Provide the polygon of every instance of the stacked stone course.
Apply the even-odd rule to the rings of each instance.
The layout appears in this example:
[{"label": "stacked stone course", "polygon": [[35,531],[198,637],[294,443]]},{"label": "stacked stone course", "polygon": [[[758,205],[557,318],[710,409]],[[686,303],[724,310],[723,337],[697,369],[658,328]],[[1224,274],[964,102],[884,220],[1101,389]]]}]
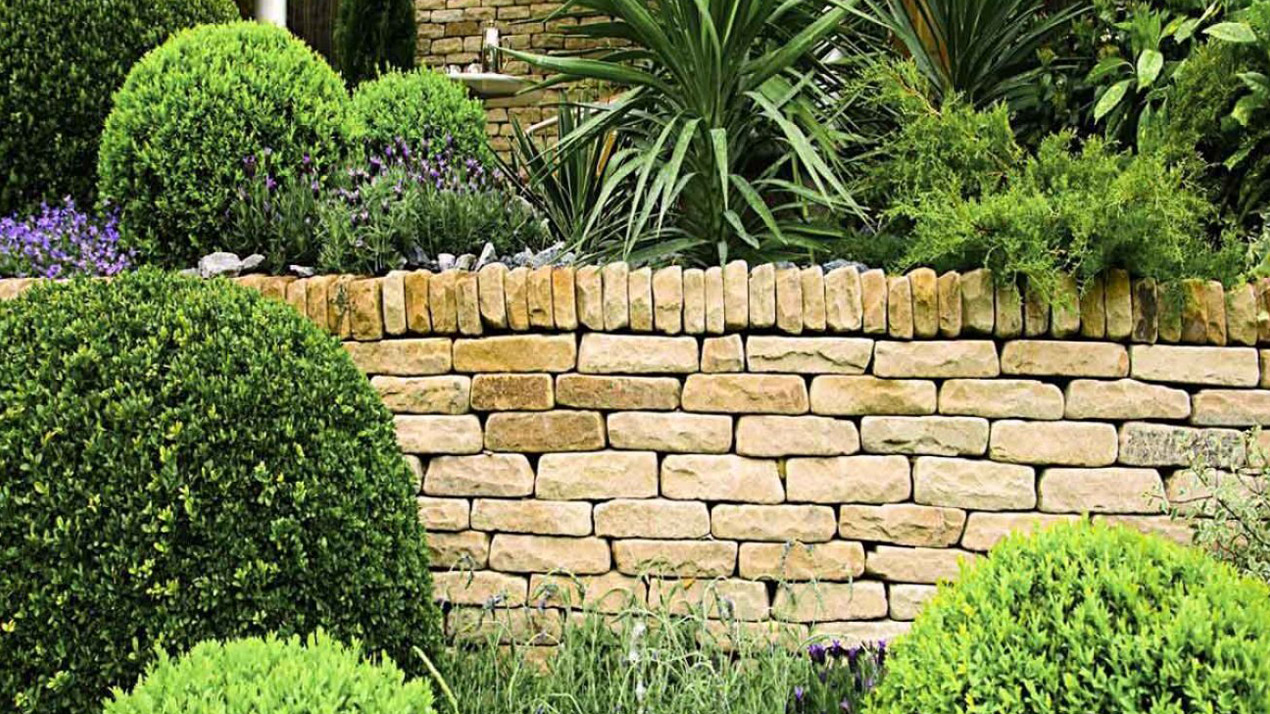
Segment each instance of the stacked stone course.
[{"label": "stacked stone course", "polygon": [[[1184,541],[1191,535],[1165,512],[1201,496],[1188,469],[1196,452],[1223,469],[1243,468],[1251,459],[1241,429],[1270,423],[1270,364],[1267,281],[1221,293],[1224,299],[1182,304],[1174,324],[1150,283],[1114,273],[1069,306],[1008,297],[985,271],[939,276],[924,270],[905,276],[733,264],[721,268],[632,270],[625,266],[526,269],[489,266],[478,273],[394,273],[382,278],[327,276],[302,280],[249,276],[238,281],[291,305],[339,338],[394,414],[399,440],[418,477],[419,513],[428,527],[437,584],[452,632],[487,630],[481,607],[496,605],[514,626],[507,636],[549,641],[558,631],[566,602],[616,609],[615,590],[643,602],[665,600],[675,606],[709,591],[756,631],[777,626],[858,641],[903,633],[938,580],[957,578],[959,562],[978,558],[1008,533],[1084,515]],[[0,296],[17,293],[29,283],[0,280]]]}]

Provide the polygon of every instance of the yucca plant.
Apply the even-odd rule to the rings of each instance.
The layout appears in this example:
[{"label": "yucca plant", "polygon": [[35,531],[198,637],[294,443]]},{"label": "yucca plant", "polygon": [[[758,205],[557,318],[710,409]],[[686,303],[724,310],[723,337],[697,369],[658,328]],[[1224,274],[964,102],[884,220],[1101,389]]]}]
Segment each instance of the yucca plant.
[{"label": "yucca plant", "polygon": [[632,260],[681,258],[687,262],[721,262],[730,256],[799,257],[815,253],[834,232],[823,225],[822,217],[830,210],[858,210],[846,187],[839,152],[847,138],[832,121],[835,101],[816,81],[827,65],[818,60],[832,49],[830,40],[851,12],[850,0],[570,0],[553,17],[578,17],[579,24],[562,28],[562,32],[610,46],[587,53],[546,55],[507,50],[550,75],[545,85],[593,79],[617,86],[621,93],[584,122],[559,147],[562,158],[587,149],[598,136],[616,132],[634,148],[605,178],[602,192],[631,191],[619,237],[603,237],[581,248],[590,253],[624,256]]},{"label": "yucca plant", "polygon": [[940,98],[958,95],[979,108],[997,102],[1016,103],[1030,96],[1032,85],[1042,67],[1038,52],[1052,36],[1090,8],[1083,1],[1048,13],[1043,0],[866,0],[872,19],[890,30],[905,53],[912,58]]}]

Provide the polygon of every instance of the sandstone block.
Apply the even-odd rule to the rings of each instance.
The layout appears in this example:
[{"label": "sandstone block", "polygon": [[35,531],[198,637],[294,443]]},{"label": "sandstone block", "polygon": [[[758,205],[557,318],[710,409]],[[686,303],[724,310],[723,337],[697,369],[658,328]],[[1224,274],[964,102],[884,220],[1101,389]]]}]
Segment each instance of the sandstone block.
[{"label": "sandstone block", "polygon": [[605,319],[602,278],[600,268],[596,266],[583,266],[576,269],[575,276],[575,300],[579,324],[591,330],[600,331],[605,330]]},{"label": "sandstone block", "polygon": [[529,269],[523,265],[509,271],[504,278],[504,288],[508,325],[513,331],[524,331],[529,329],[530,323],[528,309],[528,289]]},{"label": "sandstone block", "polygon": [[417,505],[419,518],[428,532],[451,532],[467,530],[470,526],[469,515],[470,507],[467,500],[461,499],[417,497]]},{"label": "sandstone block", "polygon": [[923,380],[899,380],[881,379],[870,376],[820,376],[813,380],[810,394],[812,411],[818,414],[841,415],[926,415],[934,413],[936,405],[936,388],[934,382]]},{"label": "sandstone block", "polygon": [[1243,465],[1246,459],[1245,445],[1241,433],[1230,429],[1200,429],[1142,422],[1128,422],[1120,428],[1120,463],[1133,466],[1190,466],[1195,459],[1201,459],[1206,466],[1223,468]]},{"label": "sandstone block", "polygon": [[771,263],[754,266],[750,271],[748,287],[749,317],[749,326],[757,329],[768,328],[775,326],[776,317],[775,266]]},{"label": "sandstone block", "polygon": [[1256,281],[1254,291],[1257,300],[1256,309],[1256,317],[1259,343],[1270,342],[1270,276]]},{"label": "sandstone block", "polygon": [[1140,380],[1223,386],[1257,386],[1259,379],[1258,352],[1252,348],[1232,348],[1171,346],[1167,345],[1133,345],[1131,355],[1133,377]]},{"label": "sandstone block", "polygon": [[1012,379],[953,379],[943,383],[939,396],[939,410],[941,414],[975,416],[990,418],[1021,418],[1041,420],[1051,420],[1062,419],[1064,412],[1064,400],[1062,392],[1057,386],[1037,381]]},{"label": "sandstone block", "polygon": [[479,530],[534,534],[584,536],[591,534],[591,504],[579,502],[559,502],[543,500],[521,500],[477,499],[473,504],[471,515],[472,527]]},{"label": "sandstone block", "polygon": [[661,469],[661,493],[668,498],[681,500],[724,501],[755,503],[781,503],[784,499],[784,492],[776,462],[729,455],[669,455],[663,458]]},{"label": "sandstone block", "polygon": [[955,545],[961,537],[967,514],[960,509],[931,507],[911,504],[889,504],[879,506],[844,505],[840,508],[839,535],[844,538],[864,541],[916,546],[945,547]]},{"label": "sandstone block", "polygon": [[338,275],[328,284],[327,301],[328,314],[326,327],[327,331],[343,340],[350,339],[352,335],[351,319],[354,308],[351,287],[356,278],[351,275]]},{"label": "sandstone block", "polygon": [[874,581],[858,581],[851,583],[839,583],[791,584],[778,588],[773,605],[773,615],[779,619],[800,622],[815,622],[875,619],[885,617],[889,611],[884,584]]},{"label": "sandstone block", "polygon": [[472,380],[471,400],[473,409],[480,411],[506,411],[510,410],[537,411],[550,409],[555,406],[552,376],[547,374],[478,374]]},{"label": "sandstone block", "polygon": [[886,334],[887,330],[887,281],[884,272],[880,270],[868,270],[860,275],[860,285],[862,305],[862,324],[864,333],[876,335]]},{"label": "sandstone block", "polygon": [[610,441],[613,447],[619,449],[643,449],[664,453],[728,453],[732,443],[732,420],[730,416],[681,413],[618,412],[608,415],[608,428]]},{"label": "sandstone block", "polygon": [[670,266],[658,270],[653,274],[651,283],[653,299],[654,323],[657,330],[669,335],[675,335],[683,330],[684,304],[684,288],[683,269],[679,266]]},{"label": "sandstone block", "polygon": [[730,330],[745,329],[749,324],[749,275],[747,263],[743,261],[731,261],[722,269],[725,329]]},{"label": "sandstone block", "polygon": [[937,294],[939,314],[939,334],[946,338],[956,338],[961,334],[962,326],[962,299],[960,282],[961,278],[960,274],[956,272],[948,272],[938,277],[937,285]]},{"label": "sandstone block", "polygon": [[918,268],[907,274],[909,284],[912,301],[913,335],[926,340],[937,335],[939,329],[938,280],[935,272],[929,268]]},{"label": "sandstone block", "polygon": [[408,326],[406,312],[404,277],[407,273],[403,271],[392,271],[383,278],[381,287],[382,301],[382,314],[385,330],[388,335],[396,336],[405,334]]},{"label": "sandstone block", "polygon": [[1086,338],[1102,340],[1106,335],[1106,317],[1104,301],[1104,284],[1102,276],[1097,276],[1086,281],[1079,302],[1081,335]]},{"label": "sandstone block", "polygon": [[1078,516],[1035,513],[971,513],[962,540],[962,548],[974,551],[987,551],[1012,533],[1019,532],[1027,534],[1040,529],[1044,529],[1054,524],[1075,520]]},{"label": "sandstone block", "polygon": [[577,329],[579,323],[576,298],[576,286],[575,269],[571,267],[554,267],[551,274],[551,286],[553,310],[553,319],[556,329],[569,331]]},{"label": "sandstone block", "polygon": [[866,574],[873,575],[888,581],[907,583],[932,583],[955,580],[959,574],[959,561],[971,562],[977,557],[973,553],[952,549],[913,548],[879,545],[876,550],[868,555],[866,562]]},{"label": "sandstone block", "polygon": [[805,456],[828,456],[852,454],[858,451],[860,443],[857,429],[852,422],[825,417],[813,416],[786,417],[782,416],[740,416],[737,427],[737,453],[746,456],[763,456],[770,457],[800,455]]},{"label": "sandstone block", "polygon": [[1264,390],[1202,390],[1194,396],[1194,412],[1191,422],[1197,425],[1210,426],[1249,427],[1270,425],[1270,391]]},{"label": "sandstone block", "polygon": [[417,454],[471,454],[480,453],[482,446],[480,421],[475,415],[441,416],[396,415],[394,421],[398,443],[403,452]]},{"label": "sandstone block", "polygon": [[737,505],[724,504],[713,507],[711,514],[711,531],[714,538],[753,541],[774,541],[779,542],[794,541],[806,543],[829,541],[835,536],[837,525],[833,508],[826,506],[800,505]]},{"label": "sandstone block", "polygon": [[861,436],[865,451],[873,453],[894,454],[961,455],[982,455],[987,448],[989,432],[988,422],[982,418],[933,416],[920,417],[888,416],[867,416],[862,419]]},{"label": "sandstone block", "polygon": [[802,414],[809,410],[808,388],[802,378],[794,375],[724,374],[692,374],[687,377],[682,395],[683,409],[690,411],[750,414]]},{"label": "sandstone block", "polygon": [[1182,545],[1192,545],[1194,534],[1188,522],[1178,520],[1170,516],[1148,516],[1105,514],[1094,515],[1094,522],[1129,528],[1148,535],[1152,535],[1174,541]]},{"label": "sandstone block", "polygon": [[1118,420],[1141,419],[1183,419],[1191,414],[1191,398],[1185,391],[1128,379],[1109,381],[1077,379],[1068,384],[1066,395],[1066,416],[1070,419],[1099,419]]},{"label": "sandstone block", "polygon": [[833,332],[855,332],[861,330],[863,308],[862,304],[860,275],[855,267],[842,267],[830,271],[825,278],[826,319],[827,327]]},{"label": "sandstone block", "polygon": [[455,289],[458,271],[454,270],[447,270],[430,278],[428,282],[428,303],[433,333],[452,334],[458,331],[457,299]]},{"label": "sandstone block", "polygon": [[964,333],[987,335],[992,334],[995,321],[995,290],[991,271],[986,269],[978,269],[962,274],[960,282],[962,298],[962,324]]},{"label": "sandstone block", "polygon": [[349,299],[351,303],[351,332],[354,339],[366,341],[383,339],[384,327],[382,317],[382,285],[378,279],[353,280],[348,287]]},{"label": "sandstone block", "polygon": [[478,302],[482,320],[492,328],[497,329],[505,329],[508,325],[506,297],[504,283],[508,268],[503,263],[491,263],[481,268],[477,274]]},{"label": "sandstone block", "polygon": [[618,499],[594,505],[595,535],[621,538],[690,539],[707,537],[710,532],[710,518],[706,503],[694,501],[679,501],[660,499]]},{"label": "sandstone block", "polygon": [[1034,508],[1037,500],[1034,469],[1026,466],[953,458],[919,457],[913,467],[914,499],[919,504],[980,510],[1021,510]]},{"label": "sandstone block", "polygon": [[614,498],[644,498],[657,496],[658,490],[658,475],[657,454],[650,452],[599,451],[588,453],[547,453],[539,459],[535,494],[538,498],[554,500],[594,500]]},{"label": "sandstone block", "polygon": [[479,335],[483,333],[483,326],[480,311],[477,273],[464,271],[458,273],[455,279],[455,296],[458,331],[464,335]]},{"label": "sandstone block", "polygon": [[[445,633],[450,641],[484,644],[494,641],[505,647],[515,644],[524,652],[551,651],[561,642],[563,623],[560,611],[534,608],[500,608],[489,610],[483,607],[454,607],[446,614]],[[527,653],[527,658],[534,657]]]},{"label": "sandstone block", "polygon": [[862,545],[857,542],[836,540],[824,543],[744,543],[740,545],[739,560],[739,574],[744,578],[757,580],[796,581],[842,581],[851,580],[864,572],[865,553]]},{"label": "sandstone block", "polygon": [[914,334],[913,319],[913,305],[910,284],[906,277],[902,276],[890,276],[887,280],[887,322],[888,334],[892,339],[903,340],[911,340]]},{"label": "sandstone block", "polygon": [[1013,339],[1022,335],[1024,323],[1023,308],[1023,298],[1016,284],[996,284],[995,289],[995,317],[994,336],[999,339]]},{"label": "sandstone block", "polygon": [[905,621],[911,621],[915,619],[925,604],[937,593],[937,587],[928,585],[902,584],[893,584],[888,587],[889,616],[892,620]]},{"label": "sandstone block", "polygon": [[798,268],[790,266],[777,269],[775,274],[776,316],[776,327],[784,332],[792,334],[800,334],[803,330],[801,274]]},{"label": "sandstone block", "polygon": [[1001,371],[994,342],[989,341],[962,340],[952,341],[906,343],[890,342],[877,342],[873,372],[880,377],[901,378],[905,377],[952,378],[997,377]]},{"label": "sandstone block", "polygon": [[1130,336],[1133,342],[1144,343],[1154,343],[1159,337],[1158,325],[1159,309],[1159,299],[1156,282],[1152,279],[1147,278],[1132,281],[1132,330]]},{"label": "sandstone block", "polygon": [[605,444],[604,424],[600,414],[586,411],[555,410],[544,412],[500,412],[489,415],[486,422],[485,447],[492,451],[537,453],[601,450]]},{"label": "sandstone block", "polygon": [[699,613],[713,619],[739,620],[749,622],[764,620],[769,616],[769,604],[766,586],[758,582],[734,579],[704,581],[698,580],[674,580],[652,579],[649,588],[649,602],[652,607],[664,608],[673,614],[684,615]]},{"label": "sandstone block", "polygon": [[374,376],[371,383],[388,409],[396,413],[427,414],[462,414],[468,412],[471,381],[467,376],[447,375],[431,377],[409,377]]},{"label": "sandstone block", "polygon": [[994,460],[1003,462],[1083,466],[1105,466],[1116,462],[1118,450],[1115,427],[1109,424],[1084,422],[1031,422],[1004,420],[993,423],[989,456]]},{"label": "sandstone block", "polygon": [[573,334],[556,335],[512,335],[488,337],[477,339],[457,339],[454,344],[454,370],[460,372],[564,372],[573,369],[577,358],[577,347]]},{"label": "sandstone block", "polygon": [[401,376],[415,376],[443,374],[451,370],[451,340],[444,338],[391,340],[363,343],[345,341],[343,345],[357,367],[364,373]]},{"label": "sandstone block", "polygon": [[518,454],[481,454],[469,456],[436,456],[429,462],[424,481],[424,493],[431,496],[478,496],[510,498],[528,496],[534,491],[534,472],[525,456]]},{"label": "sandstone block", "polygon": [[788,490],[788,501],[834,504],[845,503],[882,503],[905,501],[911,493],[910,469],[908,460],[901,456],[851,456],[845,457],[790,459],[786,465],[786,483]]},{"label": "sandstone block", "polygon": [[1060,339],[1076,335],[1080,328],[1079,292],[1074,276],[1066,275],[1061,278],[1051,298],[1051,332],[1054,337]]},{"label": "sandstone block", "polygon": [[1164,486],[1159,472],[1154,469],[1139,468],[1065,469],[1045,469],[1041,476],[1039,490],[1039,509],[1046,512],[1065,513],[1161,513],[1165,506]]},{"label": "sandstone block", "polygon": [[429,302],[429,284],[431,273],[427,271],[412,271],[403,276],[403,287],[408,331],[413,333],[426,334],[431,332],[431,320]]},{"label": "sandstone block", "polygon": [[742,338],[738,333],[726,336],[706,338],[703,342],[701,362],[701,371],[706,373],[739,372],[745,372],[745,358]]},{"label": "sandstone block", "polygon": [[[704,277],[705,305],[705,331],[710,334],[723,334],[726,325],[725,308],[724,270],[718,266],[713,266],[705,271]],[[747,309],[742,322],[748,321],[748,311]]]},{"label": "sandstone block", "polygon": [[1028,281],[1025,289],[1024,312],[1024,334],[1028,337],[1045,337],[1049,331],[1050,306],[1044,297],[1032,282]]},{"label": "sandstone block", "polygon": [[812,266],[802,270],[799,275],[802,295],[802,314],[803,326],[806,330],[818,332],[824,331],[827,325],[827,308],[826,304],[823,269],[819,266]]},{"label": "sandstone block", "polygon": [[617,331],[626,328],[630,323],[628,279],[629,280],[629,266],[623,262],[612,262],[604,265],[601,270],[603,297],[604,329],[611,331]]},{"label": "sandstone block", "polygon": [[747,338],[748,368],[750,372],[770,372],[816,374],[863,374],[868,366],[873,349],[873,340],[861,338],[807,337],[785,337],[754,335]]},{"label": "sandstone block", "polygon": [[488,560],[489,550],[489,535],[473,530],[454,533],[437,532],[428,534],[427,539],[430,566],[437,569],[460,568],[471,570],[484,568]]},{"label": "sandstone block", "polygon": [[705,272],[700,269],[693,268],[684,270],[682,276],[683,302],[682,318],[683,324],[683,331],[688,334],[697,335],[706,333],[706,322],[707,308],[705,278]]},{"label": "sandstone block", "polygon": [[434,597],[437,601],[457,605],[481,606],[492,604],[509,607],[519,607],[526,604],[527,580],[523,577],[481,570],[466,572],[437,572],[432,574]]},{"label": "sandstone block", "polygon": [[1225,346],[1228,341],[1225,294],[1223,285],[1219,281],[1211,280],[1204,285],[1204,296],[1207,316],[1206,331],[1207,342],[1214,345]]},{"label": "sandstone block", "polygon": [[1133,321],[1131,291],[1131,281],[1127,271],[1115,268],[1106,274],[1104,280],[1104,306],[1106,317],[1106,338],[1113,341],[1123,341],[1130,337],[1133,327]]},{"label": "sandstone block", "polygon": [[713,541],[688,541],[631,539],[613,541],[613,555],[619,572],[629,575],[643,575],[693,577],[726,577],[732,575],[735,568],[738,546],[735,542]]},{"label": "sandstone block", "polygon": [[628,286],[630,329],[639,332],[650,332],[653,328],[653,319],[652,276],[651,268],[645,267],[628,272]]},{"label": "sandstone block", "polygon": [[581,347],[578,357],[578,368],[581,373],[600,374],[620,373],[633,374],[683,374],[696,372],[699,364],[698,341],[693,337],[665,337],[587,333],[582,336]]},{"label": "sandstone block", "polygon": [[678,407],[680,387],[678,380],[671,377],[632,377],[565,374],[556,377],[556,399],[561,405],[587,409],[618,410],[670,410]]},{"label": "sandstone block", "polygon": [[1256,346],[1258,337],[1257,316],[1257,300],[1253,285],[1243,284],[1233,288],[1226,293],[1225,300],[1226,326],[1228,343],[1237,345]]},{"label": "sandstone block", "polygon": [[545,573],[557,571],[564,571],[576,574],[602,574],[609,571],[611,563],[609,547],[605,540],[591,537],[579,538],[498,533],[494,537],[490,549],[490,568],[500,571],[515,573]]},{"label": "sandstone block", "polygon": [[1004,374],[1021,375],[1118,378],[1129,375],[1129,356],[1124,346],[1112,343],[1017,340],[1007,343],[1003,349],[1001,363]]},{"label": "sandstone block", "polygon": [[544,266],[531,269],[527,278],[526,289],[527,308],[530,327],[540,329],[550,330],[555,327],[554,323],[552,285],[552,274],[553,270],[551,266]]}]

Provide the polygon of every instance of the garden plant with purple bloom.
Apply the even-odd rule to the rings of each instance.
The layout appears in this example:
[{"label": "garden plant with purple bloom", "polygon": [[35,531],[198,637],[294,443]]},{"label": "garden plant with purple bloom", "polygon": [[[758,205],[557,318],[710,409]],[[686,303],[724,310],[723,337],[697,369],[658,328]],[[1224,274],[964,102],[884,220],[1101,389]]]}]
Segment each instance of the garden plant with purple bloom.
[{"label": "garden plant with purple bloom", "polygon": [[836,639],[827,644],[814,642],[806,647],[806,659],[811,665],[812,675],[805,684],[795,685],[785,711],[789,714],[857,714],[861,712],[865,698],[879,683],[884,672],[887,646],[885,640],[874,644],[845,647]]},{"label": "garden plant with purple bloom", "polygon": [[114,275],[131,267],[133,254],[120,246],[117,216],[112,212],[100,220],[78,210],[72,199],[66,198],[61,206],[42,205],[40,211],[28,217],[11,216],[0,219],[0,277],[28,277],[61,278],[78,275],[101,276]]}]

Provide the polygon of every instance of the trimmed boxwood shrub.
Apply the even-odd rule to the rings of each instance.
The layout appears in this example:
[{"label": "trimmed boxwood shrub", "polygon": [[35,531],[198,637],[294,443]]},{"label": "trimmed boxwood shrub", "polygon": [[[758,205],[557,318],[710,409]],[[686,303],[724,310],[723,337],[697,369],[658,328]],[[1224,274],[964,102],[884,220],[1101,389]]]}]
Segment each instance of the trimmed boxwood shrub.
[{"label": "trimmed boxwood shrub", "polygon": [[285,305],[224,281],[205,281],[146,270],[112,279],[41,285],[0,306],[0,660],[0,709],[45,714],[92,714],[112,687],[133,685],[158,648],[181,652],[202,640],[277,633],[308,633],[322,626],[339,639],[360,638],[370,652],[384,652],[406,667],[420,665],[410,646],[436,653],[440,637],[422,528],[417,517],[411,475],[397,448],[391,416],[338,343]]},{"label": "trimmed boxwood shrub", "polygon": [[54,205],[68,194],[86,206],[92,199],[99,139],[113,92],[119,87],[131,66],[146,52],[164,41],[174,31],[203,23],[230,22],[238,16],[233,0],[148,0],[141,2],[90,0],[5,0],[0,3],[0,165],[0,215],[36,207],[42,200]]},{"label": "trimmed boxwood shrub", "polygon": [[102,139],[99,167],[101,196],[121,205],[121,229],[125,238],[146,257],[164,265],[189,266],[202,255],[217,250],[252,252],[254,245],[225,245],[220,236],[228,207],[252,171],[252,161],[269,152],[272,166],[299,166],[306,155],[318,171],[339,163],[345,143],[348,97],[341,80],[315,52],[284,29],[257,22],[238,22],[219,26],[204,26],[180,33],[136,64],[115,99]]},{"label": "trimmed boxwood shrub", "polygon": [[1260,582],[1240,577],[1202,552],[1122,528],[1078,523],[1060,525],[1031,536],[1015,535],[998,545],[984,562],[964,568],[957,584],[943,587],[918,617],[910,633],[895,643],[885,677],[873,700],[873,714],[966,714],[1089,714],[1096,711],[1129,714],[1188,714],[1196,712],[1258,714],[1270,711],[1270,589]]},{"label": "trimmed boxwood shrub", "polygon": [[106,714],[251,714],[295,712],[356,712],[360,714],[432,714],[432,694],[427,684],[421,680],[405,681],[404,675],[390,660],[376,664],[364,660],[358,642],[346,647],[320,631],[302,642],[297,635],[284,640],[275,637],[242,639],[225,643],[211,641],[202,643],[177,660],[163,654],[131,693],[118,692],[105,708]]},{"label": "trimmed boxwood shrub", "polygon": [[411,147],[421,147],[426,141],[433,154],[445,148],[449,136],[456,155],[486,160],[490,158],[485,128],[486,118],[481,102],[468,97],[465,87],[441,73],[422,68],[408,73],[391,72],[359,86],[353,94],[352,109],[356,135],[373,151],[403,139]]}]

